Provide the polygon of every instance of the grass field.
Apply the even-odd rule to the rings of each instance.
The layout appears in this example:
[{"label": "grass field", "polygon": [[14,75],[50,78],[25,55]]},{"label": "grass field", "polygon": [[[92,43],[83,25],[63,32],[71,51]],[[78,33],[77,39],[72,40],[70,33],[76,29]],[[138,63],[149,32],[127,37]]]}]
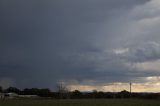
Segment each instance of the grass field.
[{"label": "grass field", "polygon": [[160,101],[158,100],[147,100],[139,99],[141,100],[133,99],[84,99],[82,100],[10,100],[0,101],[0,106],[160,106]]}]

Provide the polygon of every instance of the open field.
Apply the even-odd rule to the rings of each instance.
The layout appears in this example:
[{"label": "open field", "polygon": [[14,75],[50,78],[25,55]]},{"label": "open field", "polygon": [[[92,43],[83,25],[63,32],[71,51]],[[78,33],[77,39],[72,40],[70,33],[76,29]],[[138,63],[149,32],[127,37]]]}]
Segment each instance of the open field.
[{"label": "open field", "polygon": [[160,106],[160,101],[158,100],[147,100],[139,99],[141,100],[133,99],[84,99],[82,100],[10,100],[0,101],[0,106]]}]

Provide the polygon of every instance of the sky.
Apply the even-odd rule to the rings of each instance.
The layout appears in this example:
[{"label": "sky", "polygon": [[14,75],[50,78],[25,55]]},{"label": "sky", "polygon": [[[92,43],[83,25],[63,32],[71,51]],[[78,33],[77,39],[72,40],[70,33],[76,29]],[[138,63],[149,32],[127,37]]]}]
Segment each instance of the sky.
[{"label": "sky", "polygon": [[105,91],[119,91],[125,89],[129,90],[129,82],[133,82],[133,91],[138,92],[158,92],[160,88],[160,34],[160,1],[158,0],[0,0],[0,78],[0,85],[4,88],[11,86],[15,86],[21,88],[34,88],[32,87],[56,89],[57,82],[63,82],[72,90],[77,89],[83,91],[89,91],[95,89]]}]

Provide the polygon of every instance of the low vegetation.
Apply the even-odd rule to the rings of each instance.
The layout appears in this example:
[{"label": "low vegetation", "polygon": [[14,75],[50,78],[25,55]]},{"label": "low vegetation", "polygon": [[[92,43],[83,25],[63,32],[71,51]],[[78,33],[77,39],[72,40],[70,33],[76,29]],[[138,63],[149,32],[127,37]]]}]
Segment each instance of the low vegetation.
[{"label": "low vegetation", "polygon": [[0,97],[3,93],[5,97],[4,98],[8,97],[10,93],[14,93],[17,94],[16,96],[12,95],[10,96],[14,96],[11,98],[32,97],[43,98],[60,99],[101,99],[99,98],[104,99],[128,99],[126,98],[131,99],[131,98],[138,99],[153,99],[160,100],[160,93],[132,93],[125,90],[124,90],[120,92],[107,92],[97,91],[95,90],[91,92],[81,92],[77,90],[73,91],[70,91],[65,88],[60,86],[58,90],[56,92],[52,92],[51,90],[47,88],[45,89],[31,88],[27,88],[23,90],[21,90],[17,88],[14,87],[10,87],[6,89],[0,91]]},{"label": "low vegetation", "polygon": [[156,100],[137,99],[80,99],[82,100],[76,99],[67,99],[65,100],[8,100],[0,101],[0,106],[160,106],[160,101]]}]

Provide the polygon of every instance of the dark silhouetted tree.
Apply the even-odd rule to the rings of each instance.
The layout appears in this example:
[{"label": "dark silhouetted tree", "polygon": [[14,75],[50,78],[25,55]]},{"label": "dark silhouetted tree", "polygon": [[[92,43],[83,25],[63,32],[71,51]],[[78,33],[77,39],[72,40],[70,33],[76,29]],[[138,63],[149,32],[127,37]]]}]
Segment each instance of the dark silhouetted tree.
[{"label": "dark silhouetted tree", "polygon": [[98,94],[97,90],[93,90],[92,92],[92,96],[93,98],[97,98],[97,94]]},{"label": "dark silhouetted tree", "polygon": [[125,90],[124,90],[120,92],[119,95],[121,98],[129,98],[130,96],[130,92],[129,92]]},{"label": "dark silhouetted tree", "polygon": [[3,92],[3,89],[1,85],[0,88],[0,92]]},{"label": "dark silhouetted tree", "polygon": [[8,92],[13,92],[19,94],[20,94],[20,90],[18,88],[14,87],[10,87],[6,89],[5,92],[10,93]]},{"label": "dark silhouetted tree", "polygon": [[76,99],[82,98],[82,96],[83,96],[81,92],[77,90],[76,90],[72,92],[71,98]]}]

